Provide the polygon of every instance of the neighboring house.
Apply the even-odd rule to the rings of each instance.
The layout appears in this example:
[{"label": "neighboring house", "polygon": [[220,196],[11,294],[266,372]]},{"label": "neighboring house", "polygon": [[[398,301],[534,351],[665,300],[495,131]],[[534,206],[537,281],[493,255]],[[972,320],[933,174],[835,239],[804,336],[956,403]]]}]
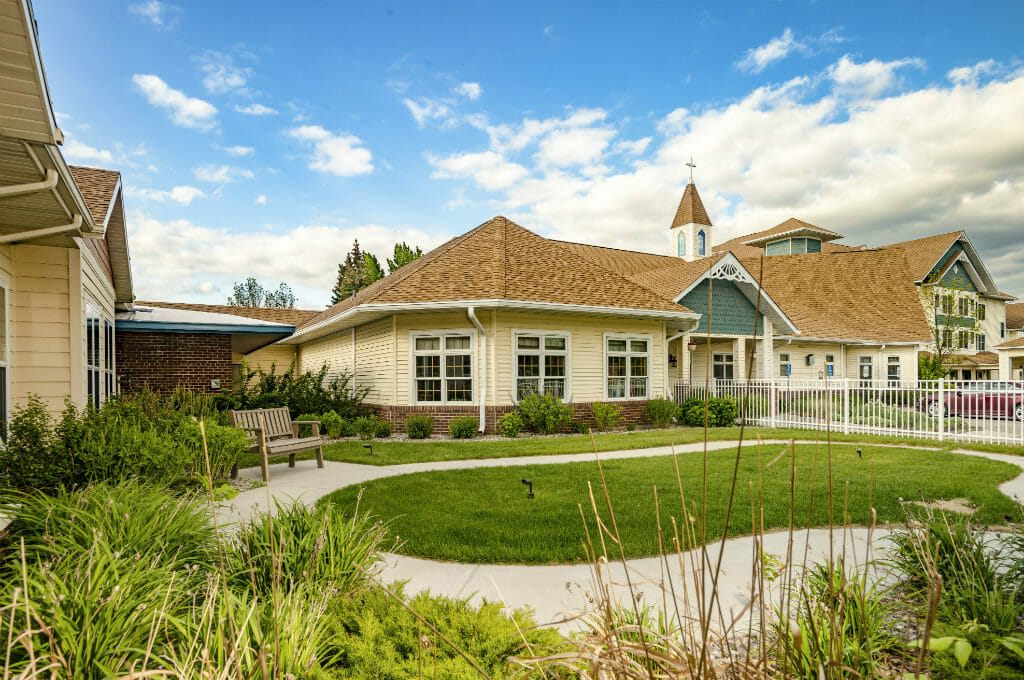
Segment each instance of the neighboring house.
[{"label": "neighboring house", "polygon": [[997,352],[999,361],[999,378],[1004,379],[1024,380],[1024,303],[1006,303],[1006,328],[1007,340],[993,347]]},{"label": "neighboring house", "polygon": [[116,306],[131,303],[132,289],[119,173],[68,166],[59,148],[64,138],[55,119],[41,62],[34,20],[28,0],[0,0],[0,14],[3,18],[4,43],[0,55],[0,213],[0,418],[6,424],[12,404],[23,403],[29,394],[39,395],[53,413],[62,409],[65,397],[82,406],[88,399],[98,404],[116,389],[113,320]]},{"label": "neighboring house", "polygon": [[132,308],[118,313],[116,318],[118,375],[122,390],[139,389],[144,385],[157,392],[168,393],[180,388],[203,392],[208,392],[231,387],[241,376],[243,360],[253,370],[260,368],[284,373],[291,365],[295,356],[295,347],[273,343],[291,335],[298,325],[319,313],[314,311],[163,302],[136,302]]},{"label": "neighboring house", "polygon": [[474,415],[479,419],[481,429],[493,430],[497,416],[511,410],[519,397],[534,391],[551,393],[573,403],[580,417],[588,417],[591,402],[614,402],[623,405],[626,416],[636,422],[648,398],[665,396],[670,384],[667,344],[697,326],[700,314],[581,255],[567,245],[538,236],[503,217],[497,217],[443,245],[302,324],[283,344],[296,345],[300,370],[318,370],[326,361],[333,372],[351,372],[359,385],[370,389],[366,402],[400,427],[408,413],[431,412],[439,429],[454,416]]}]

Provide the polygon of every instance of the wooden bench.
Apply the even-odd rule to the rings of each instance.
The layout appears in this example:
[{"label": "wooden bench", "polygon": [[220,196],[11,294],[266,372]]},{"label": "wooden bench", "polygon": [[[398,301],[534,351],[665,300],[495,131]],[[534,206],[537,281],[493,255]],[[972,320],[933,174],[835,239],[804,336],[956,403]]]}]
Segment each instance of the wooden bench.
[{"label": "wooden bench", "polygon": [[[292,421],[287,407],[276,408],[229,411],[230,424],[246,432],[251,446],[250,451],[258,451],[260,455],[263,481],[269,481],[269,457],[284,455],[289,455],[289,467],[294,467],[297,453],[316,450],[316,459],[318,468],[323,468],[322,444],[319,427],[319,421]],[[301,425],[312,425],[312,437],[299,437],[299,429]],[[237,477],[238,466],[236,461],[231,474],[232,479]]]}]

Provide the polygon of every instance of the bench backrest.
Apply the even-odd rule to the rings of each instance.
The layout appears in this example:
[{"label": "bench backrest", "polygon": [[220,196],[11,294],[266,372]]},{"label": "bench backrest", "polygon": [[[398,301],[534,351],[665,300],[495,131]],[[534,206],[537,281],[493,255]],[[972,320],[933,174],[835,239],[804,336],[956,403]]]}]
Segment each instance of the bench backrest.
[{"label": "bench backrest", "polygon": [[[293,436],[293,432],[289,410],[287,407],[245,410],[229,410],[229,416],[230,424],[235,427],[246,428],[265,428],[264,436],[268,439],[284,436]],[[255,433],[248,432],[251,441],[255,443]]]}]

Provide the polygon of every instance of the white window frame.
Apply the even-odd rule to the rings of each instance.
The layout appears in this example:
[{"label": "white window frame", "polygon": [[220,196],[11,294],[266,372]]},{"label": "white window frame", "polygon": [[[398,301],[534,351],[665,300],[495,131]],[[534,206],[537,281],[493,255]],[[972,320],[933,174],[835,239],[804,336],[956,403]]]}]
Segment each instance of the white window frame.
[{"label": "white window frame", "polygon": [[103,397],[104,401],[117,394],[116,369],[116,352],[115,325],[113,319],[103,316],[102,321],[103,357],[102,377],[103,381]]},{"label": "white window frame", "polygon": [[[898,355],[888,355],[886,358],[886,380],[889,382],[901,382],[903,373],[902,368],[902,357]],[[890,369],[894,367],[897,369],[895,379],[891,376]]]},{"label": "white window frame", "polygon": [[975,316],[977,320],[982,321],[986,320],[987,316],[987,308],[985,303],[978,302],[976,306],[975,311]]},{"label": "white window frame", "polygon": [[[85,307],[85,359],[86,381],[85,395],[88,403],[98,409],[104,402],[103,386],[104,382],[104,369],[103,322],[104,318],[102,306],[90,297],[87,297]],[[90,324],[93,319],[95,320],[95,353],[96,363],[92,363],[90,344],[93,340],[94,330]]]},{"label": "white window frame", "polygon": [[987,338],[984,332],[976,334],[975,343],[975,347],[977,351],[985,351],[987,347]]},{"label": "white window frame", "polygon": [[[779,357],[778,364],[779,368],[778,375],[779,378],[790,379],[792,376],[792,369],[791,352],[779,352]],[[784,373],[784,368],[788,366],[789,370]]]},{"label": "white window frame", "polygon": [[[735,380],[735,358],[731,352],[712,352],[712,377],[716,380]],[[732,378],[718,378],[714,376],[716,366],[728,366],[733,376]],[[728,357],[727,361],[718,359],[721,357]]]},{"label": "white window frame", "polygon": [[969,349],[971,344],[971,333],[966,330],[958,330],[956,337],[956,349]]},{"label": "white window frame", "polygon": [[[410,403],[414,405],[433,406],[459,405],[464,406],[478,404],[479,377],[477,355],[477,333],[475,329],[441,329],[409,331],[409,377]],[[471,399],[467,401],[448,401],[447,396],[446,355],[451,354],[465,354],[466,350],[450,351],[446,350],[446,337],[470,336],[470,347],[468,351],[470,358]],[[422,401],[418,400],[416,369],[416,356],[440,355],[441,400],[436,401]],[[439,338],[439,350],[416,351],[416,338],[435,338]]]},{"label": "white window frame", "polygon": [[[867,380],[875,381],[879,380],[875,371],[875,359],[874,355],[868,354],[858,355],[857,366],[857,379],[862,381]],[[861,367],[866,365],[871,367],[871,379],[864,379],[861,374]]]},{"label": "white window frame", "polygon": [[[648,334],[603,333],[603,392],[605,400],[612,401],[634,401],[647,400],[651,398],[652,386],[654,347],[653,336]],[[622,356],[626,357],[625,395],[621,397],[615,397],[609,396],[608,360],[610,356]],[[631,369],[631,358],[635,356],[645,356],[647,360],[647,371],[645,392],[644,396],[630,397],[632,376]],[[626,352],[610,352],[608,348],[609,340],[624,340],[626,344]],[[645,354],[632,352],[630,344],[631,341],[646,341],[648,350]]]},{"label": "white window frame", "polygon": [[0,413],[3,419],[3,425],[0,431],[5,442],[7,437],[7,431],[10,421],[11,397],[11,381],[10,348],[11,341],[10,326],[11,292],[9,280],[6,276],[0,275],[0,287],[3,291],[3,302],[1,311],[3,315],[2,324],[3,342],[3,351],[0,355],[0,365],[4,370],[4,381],[0,387],[3,391],[2,400],[0,404]]},{"label": "white window frame", "polygon": [[[540,356],[540,368],[541,374],[539,378],[541,393],[544,393],[545,364],[544,357],[548,355],[565,357],[564,393],[561,399],[565,402],[571,401],[572,391],[571,369],[572,343],[572,335],[570,331],[564,330],[512,329],[511,339],[512,345],[512,361],[513,395],[517,403],[519,398],[518,389],[518,358],[519,354]],[[537,351],[531,350],[520,350],[518,346],[519,337],[540,337],[540,347]],[[565,339],[565,350],[547,350],[544,346],[544,339],[557,337]]]}]

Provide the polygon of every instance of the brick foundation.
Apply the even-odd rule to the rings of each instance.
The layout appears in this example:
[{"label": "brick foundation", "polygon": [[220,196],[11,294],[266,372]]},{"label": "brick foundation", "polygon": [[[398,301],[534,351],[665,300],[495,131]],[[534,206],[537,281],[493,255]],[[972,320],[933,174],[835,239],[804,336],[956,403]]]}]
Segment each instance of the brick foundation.
[{"label": "brick foundation", "polygon": [[[434,422],[434,434],[447,434],[449,424],[454,418],[469,416],[475,418],[479,418],[479,408],[475,406],[423,406],[395,406],[366,404],[379,418],[390,421],[395,433],[405,433],[405,421],[409,416],[421,414],[433,416]],[[614,402],[620,407],[624,425],[640,425],[647,423],[645,411],[646,401]],[[497,428],[497,420],[503,415],[515,410],[515,405],[487,406],[486,411],[486,434],[494,433]],[[570,404],[573,409],[573,421],[582,422],[590,427],[595,423],[590,409],[593,402],[580,402]]]},{"label": "brick foundation", "polygon": [[212,392],[211,381],[220,379],[222,387],[230,387],[232,375],[231,335],[145,332],[120,332],[116,333],[116,352],[117,372],[121,389],[125,391],[138,390],[145,386],[158,393],[167,394],[179,388],[199,392]]}]

